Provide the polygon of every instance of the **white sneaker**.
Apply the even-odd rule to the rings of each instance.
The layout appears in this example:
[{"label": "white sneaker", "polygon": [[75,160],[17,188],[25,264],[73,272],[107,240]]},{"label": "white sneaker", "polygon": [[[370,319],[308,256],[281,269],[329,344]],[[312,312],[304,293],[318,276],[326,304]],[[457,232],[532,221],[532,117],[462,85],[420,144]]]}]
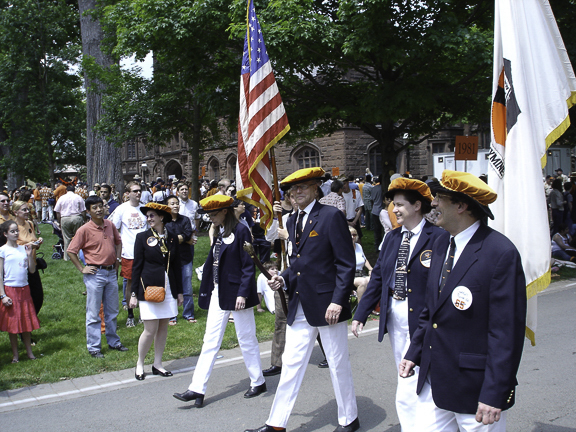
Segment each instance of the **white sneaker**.
[{"label": "white sneaker", "polygon": [[134,318],[128,318],[126,322],[126,327],[129,328],[135,327],[135,325]]}]

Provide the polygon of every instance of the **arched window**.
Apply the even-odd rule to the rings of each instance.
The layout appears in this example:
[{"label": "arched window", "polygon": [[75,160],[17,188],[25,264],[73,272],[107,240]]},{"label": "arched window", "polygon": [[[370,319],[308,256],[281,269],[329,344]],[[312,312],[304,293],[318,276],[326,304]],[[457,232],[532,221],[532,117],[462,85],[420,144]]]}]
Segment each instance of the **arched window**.
[{"label": "arched window", "polygon": [[293,158],[295,162],[297,169],[316,167],[320,166],[320,157],[319,152],[315,149],[311,147],[306,146],[294,153]]},{"label": "arched window", "polygon": [[227,160],[226,165],[226,174],[227,178],[231,180],[235,179],[236,173],[236,169],[237,159],[236,155],[230,155]]},{"label": "arched window", "polygon": [[220,169],[219,162],[216,158],[212,158],[208,163],[208,177],[210,180],[214,180],[219,181],[220,179]]}]

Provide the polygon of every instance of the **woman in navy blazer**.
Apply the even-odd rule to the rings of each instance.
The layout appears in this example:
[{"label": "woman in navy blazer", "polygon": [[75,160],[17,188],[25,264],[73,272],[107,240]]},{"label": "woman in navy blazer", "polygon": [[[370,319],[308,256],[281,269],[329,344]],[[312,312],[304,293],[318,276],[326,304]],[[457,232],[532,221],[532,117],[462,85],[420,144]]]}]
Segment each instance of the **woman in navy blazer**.
[{"label": "woman in navy blazer", "polygon": [[[144,322],[144,330],[139,340],[138,351],[138,360],[135,374],[136,380],[142,380],[146,377],[143,370],[145,357],[154,341],[155,358],[152,370],[153,375],[172,376],[171,372],[165,370],[162,366],[162,357],[166,342],[169,319],[177,314],[177,307],[183,303],[183,296],[181,271],[181,264],[178,252],[178,238],[164,229],[164,223],[171,220],[170,208],[165,205],[150,202],[139,209],[146,217],[151,228],[144,232],[137,234],[134,247],[134,259],[132,272],[133,284],[129,307],[134,308],[140,300],[141,317]],[[164,301],[159,303],[145,301],[145,288],[149,286],[161,286],[166,288],[166,293]]]},{"label": "woman in navy blazer", "polygon": [[214,240],[204,267],[198,303],[201,308],[208,310],[204,343],[196,367],[192,381],[187,391],[183,393],[175,393],[173,397],[186,402],[195,400],[195,407],[202,407],[208,381],[218,353],[231,311],[234,311],[234,323],[239,343],[251,381],[249,390],[244,394],[244,398],[251,398],[266,391],[266,385],[262,372],[253,307],[259,303],[255,277],[255,267],[250,257],[243,249],[244,242],[252,243],[251,231],[238,221],[232,207],[234,200],[230,197],[223,195],[214,195],[199,202],[202,208],[198,213],[207,213],[215,227]]}]

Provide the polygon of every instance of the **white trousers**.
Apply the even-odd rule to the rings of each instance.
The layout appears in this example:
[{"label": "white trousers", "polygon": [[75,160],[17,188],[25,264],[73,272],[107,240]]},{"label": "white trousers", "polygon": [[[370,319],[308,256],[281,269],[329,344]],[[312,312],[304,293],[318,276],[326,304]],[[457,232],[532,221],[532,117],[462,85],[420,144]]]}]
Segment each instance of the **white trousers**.
[{"label": "white trousers", "polygon": [[[202,394],[206,394],[207,384],[219,351],[231,311],[221,309],[219,305],[218,287],[214,287],[212,294],[208,312],[205,334],[201,353],[197,363],[189,390]],[[256,335],[256,329],[253,308],[238,311],[234,311],[234,323],[238,340],[251,383],[251,387],[258,386],[264,383],[258,341]]]},{"label": "white trousers", "polygon": [[[396,371],[398,371],[399,365],[410,345],[410,339],[408,317],[408,301],[395,300],[390,296],[387,313],[387,329],[396,365]],[[407,378],[403,378],[398,375],[398,383],[396,393],[396,405],[397,413],[401,426],[402,432],[421,432],[415,426],[415,422],[417,415],[418,396],[416,392],[419,371],[419,367],[415,366],[415,375]]]},{"label": "white trousers", "polygon": [[338,407],[338,423],[344,426],[349,424],[357,418],[358,414],[348,347],[348,335],[347,322],[342,322],[334,325],[315,327],[309,325],[299,303],[294,323],[286,327],[286,343],[284,353],[282,357],[282,372],[270,414],[266,424],[270,426],[285,428],[294,405],[318,334],[320,335],[328,363],[332,382]]},{"label": "white trousers", "polygon": [[418,398],[418,415],[415,421],[415,426],[418,431],[425,432],[505,432],[506,428],[506,411],[502,411],[500,420],[491,425],[484,425],[475,421],[475,414],[460,414],[438,408],[433,401],[432,392],[430,384],[426,381]]}]

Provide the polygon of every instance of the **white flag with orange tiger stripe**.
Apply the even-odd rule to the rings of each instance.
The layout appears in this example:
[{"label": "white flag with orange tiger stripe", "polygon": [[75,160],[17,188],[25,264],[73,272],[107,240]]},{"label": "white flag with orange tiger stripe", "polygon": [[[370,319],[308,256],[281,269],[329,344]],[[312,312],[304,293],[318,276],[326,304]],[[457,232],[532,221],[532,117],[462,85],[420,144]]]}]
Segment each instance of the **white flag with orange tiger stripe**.
[{"label": "white flag with orange tiger stripe", "polygon": [[570,124],[568,110],[576,101],[576,79],[548,0],[496,0],[495,8],[493,94],[491,125],[492,133],[489,157],[489,184],[498,193],[498,199],[490,207],[496,219],[490,225],[507,236],[517,247],[521,255],[527,283],[528,311],[526,329],[526,335],[534,346],[537,321],[537,293],[545,289],[550,282],[551,243],[542,169],[546,165],[546,149],[564,133]]}]

